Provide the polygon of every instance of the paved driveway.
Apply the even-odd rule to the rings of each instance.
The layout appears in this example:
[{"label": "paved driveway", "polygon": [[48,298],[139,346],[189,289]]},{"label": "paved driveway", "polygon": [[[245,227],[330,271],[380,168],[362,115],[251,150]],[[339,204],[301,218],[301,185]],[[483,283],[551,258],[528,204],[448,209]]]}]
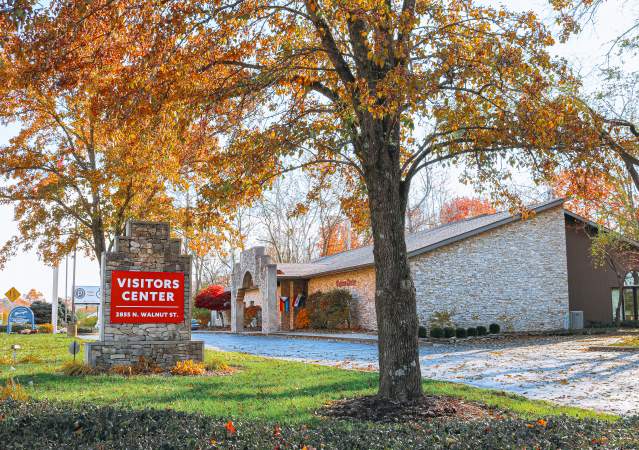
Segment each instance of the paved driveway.
[{"label": "paved driveway", "polygon": [[[466,383],[474,386],[493,388],[519,393],[530,398],[550,400],[561,404],[577,406],[618,413],[639,413],[639,353],[586,352],[586,348],[592,345],[606,345],[620,339],[612,337],[579,338],[555,337],[492,342],[472,345],[436,345],[432,347],[421,347],[420,354],[422,373],[427,378]],[[377,368],[377,347],[373,344],[323,341],[308,339],[292,339],[242,335],[193,333],[193,339],[205,341],[207,347],[227,351],[243,352],[264,356],[351,368]]]}]

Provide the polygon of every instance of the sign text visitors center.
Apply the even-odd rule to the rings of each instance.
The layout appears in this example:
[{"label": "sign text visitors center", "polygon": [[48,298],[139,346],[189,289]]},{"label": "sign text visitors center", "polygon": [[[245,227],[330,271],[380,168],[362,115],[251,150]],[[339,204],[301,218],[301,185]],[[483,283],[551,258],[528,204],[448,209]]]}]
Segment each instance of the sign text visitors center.
[{"label": "sign text visitors center", "polygon": [[184,319],[184,274],[180,272],[150,272],[122,271],[114,270],[112,274],[111,293],[111,305],[110,318],[112,323],[181,323]]}]

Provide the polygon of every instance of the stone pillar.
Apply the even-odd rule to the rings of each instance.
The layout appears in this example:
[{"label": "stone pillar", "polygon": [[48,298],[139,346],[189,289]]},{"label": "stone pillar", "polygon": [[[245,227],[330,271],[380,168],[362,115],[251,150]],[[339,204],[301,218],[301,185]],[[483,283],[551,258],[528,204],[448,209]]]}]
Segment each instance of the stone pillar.
[{"label": "stone pillar", "polygon": [[277,269],[276,264],[270,264],[265,267],[265,282],[262,291],[262,332],[265,334],[276,332],[280,330],[279,308],[277,296]]},{"label": "stone pillar", "polygon": [[[198,361],[203,361],[203,341],[191,341],[191,256],[181,254],[181,240],[170,238],[170,228],[168,223],[131,221],[127,224],[125,236],[116,237],[115,251],[104,254],[102,262],[102,293],[100,341],[85,344],[85,359],[89,365],[104,367],[135,364],[141,357],[154,362],[164,368],[170,368],[179,360],[192,359]],[[183,291],[184,302],[178,306],[183,309],[183,319],[178,322],[167,323],[155,318],[139,319],[141,323],[113,323],[111,319],[113,271],[123,271],[133,274],[137,272],[149,272],[149,278],[165,276],[181,272],[184,277],[183,285],[177,291]],[[145,303],[160,309],[168,303]],[[141,305],[142,302],[136,303],[132,301],[130,305]]]},{"label": "stone pillar", "polygon": [[243,292],[241,292],[239,298],[232,298],[231,313],[231,331],[234,333],[242,332],[244,328],[244,311]]},{"label": "stone pillar", "polygon": [[244,290],[258,288],[262,299],[262,333],[269,333],[280,331],[280,326],[277,293],[277,266],[271,262],[271,258],[265,254],[265,247],[255,247],[242,252],[240,256],[240,262],[235,264],[232,275],[231,302],[231,326],[232,332],[239,332],[243,331],[244,309]]}]

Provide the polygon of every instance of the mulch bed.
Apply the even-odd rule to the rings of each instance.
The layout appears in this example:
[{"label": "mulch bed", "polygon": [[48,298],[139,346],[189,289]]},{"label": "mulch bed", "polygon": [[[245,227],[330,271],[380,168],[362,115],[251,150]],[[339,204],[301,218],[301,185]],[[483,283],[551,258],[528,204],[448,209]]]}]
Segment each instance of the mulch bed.
[{"label": "mulch bed", "polygon": [[487,407],[453,398],[442,396],[424,396],[420,399],[408,402],[395,402],[379,398],[375,396],[365,396],[349,399],[345,399],[331,402],[317,411],[317,415],[342,419],[352,419],[382,423],[394,423],[419,422],[436,418],[461,418],[465,420],[482,419],[495,415],[494,410]]}]

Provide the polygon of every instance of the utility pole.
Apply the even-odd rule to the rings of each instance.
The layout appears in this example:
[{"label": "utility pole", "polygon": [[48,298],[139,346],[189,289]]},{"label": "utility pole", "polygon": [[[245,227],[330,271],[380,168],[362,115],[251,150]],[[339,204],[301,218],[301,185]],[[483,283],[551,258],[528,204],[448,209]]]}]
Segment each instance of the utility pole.
[{"label": "utility pole", "polygon": [[58,330],[58,290],[59,268],[57,264],[53,269],[52,305],[52,318],[53,334],[57,334]]},{"label": "utility pole", "polygon": [[77,240],[74,249],[73,257],[72,280],[71,305],[72,305],[70,323],[67,324],[67,335],[70,337],[77,337],[77,325],[75,315],[75,300],[74,302],[76,283],[76,271],[77,249]]}]

